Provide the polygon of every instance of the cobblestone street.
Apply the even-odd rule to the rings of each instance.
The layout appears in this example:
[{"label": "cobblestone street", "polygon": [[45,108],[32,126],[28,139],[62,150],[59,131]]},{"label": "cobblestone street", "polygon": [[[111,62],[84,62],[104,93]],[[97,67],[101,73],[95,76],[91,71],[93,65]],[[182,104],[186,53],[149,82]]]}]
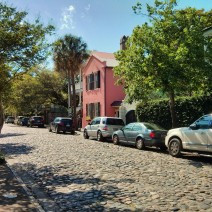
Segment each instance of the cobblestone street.
[{"label": "cobblestone street", "polygon": [[[54,206],[55,211],[154,211],[212,211],[212,157],[201,157],[197,155],[187,154],[180,158],[174,158],[158,149],[150,148],[144,151],[132,147],[122,146],[115,146],[111,141],[105,142],[100,142],[91,139],[85,140],[80,132],[75,135],[50,133],[47,128],[33,128],[21,127],[10,124],[5,124],[0,135],[0,147],[7,155],[7,160],[11,167],[18,173],[22,174],[21,179],[25,181],[24,174],[28,175],[33,182],[25,182],[28,188],[33,193],[33,189],[32,185],[37,187],[43,194],[47,195]],[[41,205],[45,211],[50,211],[48,205],[39,200]]]}]

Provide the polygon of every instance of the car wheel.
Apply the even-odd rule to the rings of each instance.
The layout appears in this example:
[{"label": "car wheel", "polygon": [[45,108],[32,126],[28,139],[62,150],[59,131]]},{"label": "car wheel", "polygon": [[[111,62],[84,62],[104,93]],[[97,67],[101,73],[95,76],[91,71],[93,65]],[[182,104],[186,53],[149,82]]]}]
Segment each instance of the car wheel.
[{"label": "car wheel", "polygon": [[49,132],[52,132],[52,130],[50,126],[49,128]]},{"label": "car wheel", "polygon": [[174,157],[179,157],[181,155],[181,151],[182,147],[181,142],[178,138],[174,138],[170,140],[168,150],[169,148],[169,154],[173,156]]},{"label": "car wheel", "polygon": [[138,138],[136,141],[136,148],[140,150],[144,149],[145,148],[143,139],[142,138]]},{"label": "car wheel", "polygon": [[88,130],[84,130],[83,135],[84,139],[89,139],[89,137],[87,131]]},{"label": "car wheel", "polygon": [[57,135],[59,132],[59,130],[58,125],[55,130],[56,132]]},{"label": "car wheel", "polygon": [[119,139],[118,135],[114,135],[113,138],[113,143],[114,145],[118,145],[119,143]]},{"label": "car wheel", "polygon": [[97,135],[97,141],[104,141],[104,139],[100,130],[99,132],[98,130]]}]

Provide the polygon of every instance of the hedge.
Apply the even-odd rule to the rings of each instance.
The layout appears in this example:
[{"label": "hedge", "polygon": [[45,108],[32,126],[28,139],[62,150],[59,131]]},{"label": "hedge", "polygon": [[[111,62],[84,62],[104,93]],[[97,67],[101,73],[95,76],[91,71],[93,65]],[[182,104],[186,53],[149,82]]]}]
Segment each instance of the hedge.
[{"label": "hedge", "polygon": [[[183,97],[175,99],[175,107],[178,124],[179,127],[184,127],[188,126],[203,115],[205,114],[212,113],[212,95],[208,96],[188,97]],[[150,122],[158,124],[166,129],[170,129],[172,128],[172,124],[170,111],[169,106],[169,101],[168,99],[164,99],[162,100],[153,100],[145,103],[141,102],[137,104],[136,109],[137,120],[140,121],[145,122]]]}]

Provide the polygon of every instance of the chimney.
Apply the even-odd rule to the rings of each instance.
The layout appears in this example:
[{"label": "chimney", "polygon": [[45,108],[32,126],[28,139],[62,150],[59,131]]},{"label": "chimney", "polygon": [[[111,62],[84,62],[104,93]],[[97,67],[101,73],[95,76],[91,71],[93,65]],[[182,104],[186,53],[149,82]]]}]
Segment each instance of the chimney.
[{"label": "chimney", "polygon": [[128,38],[128,37],[124,35],[125,36],[121,37],[120,42],[120,50],[125,50],[126,48],[126,42]]}]

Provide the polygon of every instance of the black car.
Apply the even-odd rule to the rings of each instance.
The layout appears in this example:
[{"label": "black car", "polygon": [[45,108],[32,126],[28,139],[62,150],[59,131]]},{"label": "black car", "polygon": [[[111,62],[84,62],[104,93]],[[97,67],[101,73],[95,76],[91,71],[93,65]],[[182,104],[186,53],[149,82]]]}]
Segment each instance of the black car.
[{"label": "black car", "polygon": [[21,125],[23,126],[27,126],[28,125],[29,117],[23,117],[21,120]]},{"label": "black car", "polygon": [[57,117],[54,119],[55,120],[51,122],[49,126],[49,132],[55,131],[54,132],[58,133],[62,131],[63,133],[70,132],[71,134],[75,134],[73,133],[75,132],[72,119],[68,117]]},{"label": "black car", "polygon": [[43,117],[39,116],[33,116],[29,118],[27,126],[30,127],[36,126],[39,127],[44,127],[44,121]]},{"label": "black car", "polygon": [[164,129],[156,124],[144,122],[134,122],[136,123],[131,123],[119,130],[114,132],[112,137],[113,141],[113,143],[117,145],[118,144],[122,142],[127,144],[136,146],[139,149],[143,149],[147,146],[151,147],[152,146],[158,147],[162,150],[166,150],[167,148],[165,145],[165,137],[167,134],[167,130]]}]

